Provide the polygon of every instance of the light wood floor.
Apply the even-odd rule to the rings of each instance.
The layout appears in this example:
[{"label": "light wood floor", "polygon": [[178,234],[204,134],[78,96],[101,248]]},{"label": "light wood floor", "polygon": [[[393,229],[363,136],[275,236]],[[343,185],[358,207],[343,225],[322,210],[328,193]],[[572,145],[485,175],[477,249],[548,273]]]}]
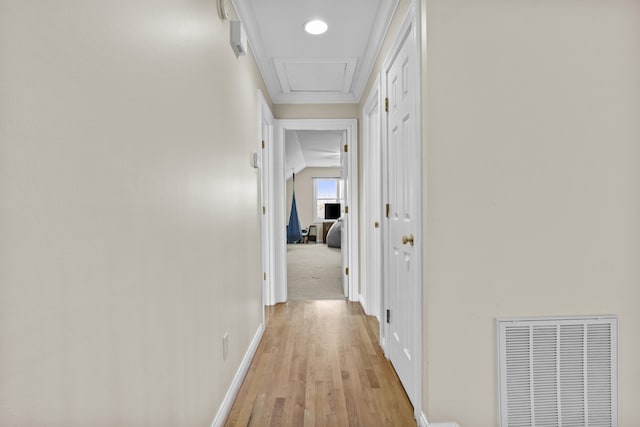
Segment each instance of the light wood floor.
[{"label": "light wood floor", "polygon": [[266,331],[225,425],[236,426],[416,426],[412,407],[390,363],[386,360],[378,343],[378,321],[373,317],[365,316],[360,305],[342,300],[321,301],[292,301],[267,308]]}]

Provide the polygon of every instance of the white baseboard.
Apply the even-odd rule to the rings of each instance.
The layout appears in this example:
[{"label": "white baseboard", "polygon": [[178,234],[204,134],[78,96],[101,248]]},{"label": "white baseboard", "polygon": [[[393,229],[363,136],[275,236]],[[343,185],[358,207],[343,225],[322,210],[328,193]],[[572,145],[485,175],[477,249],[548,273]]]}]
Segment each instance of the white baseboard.
[{"label": "white baseboard", "polygon": [[361,306],[365,314],[369,315],[368,314],[365,297],[361,294],[359,294],[359,298],[358,299]]},{"label": "white baseboard", "polygon": [[223,425],[230,411],[236,396],[248,370],[264,332],[264,324],[261,323],[248,348],[227,392],[211,425],[211,427],[219,427]]},{"label": "white baseboard", "polygon": [[423,413],[425,412],[421,412],[420,417],[418,421],[418,426],[421,427],[430,427],[425,414]]}]

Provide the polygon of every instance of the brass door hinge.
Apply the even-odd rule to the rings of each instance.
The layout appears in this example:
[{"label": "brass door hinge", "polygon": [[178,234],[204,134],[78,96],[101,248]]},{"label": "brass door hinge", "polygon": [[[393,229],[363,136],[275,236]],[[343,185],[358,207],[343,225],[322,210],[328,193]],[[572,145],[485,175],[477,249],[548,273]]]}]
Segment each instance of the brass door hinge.
[{"label": "brass door hinge", "polygon": [[263,139],[262,141],[262,149],[266,148],[265,147],[265,143]]},{"label": "brass door hinge", "polygon": [[345,274],[348,275],[349,275],[349,268],[347,268],[349,267],[345,268]]},{"label": "brass door hinge", "polygon": [[348,151],[348,146],[346,143],[343,148],[344,148],[344,152],[347,153]]},{"label": "brass door hinge", "polygon": [[387,96],[385,99],[385,112],[388,112],[389,110],[389,99]]},{"label": "brass door hinge", "polygon": [[349,207],[347,206],[345,206],[345,213],[348,214],[349,212]]},{"label": "brass door hinge", "polygon": [[264,206],[263,205],[262,210],[263,215],[266,215],[266,207]]},{"label": "brass door hinge", "polygon": [[386,205],[386,217],[389,218],[390,212],[390,205],[388,202]]},{"label": "brass door hinge", "polygon": [[266,280],[267,278],[267,274],[265,271],[263,274],[263,280],[267,281]]}]

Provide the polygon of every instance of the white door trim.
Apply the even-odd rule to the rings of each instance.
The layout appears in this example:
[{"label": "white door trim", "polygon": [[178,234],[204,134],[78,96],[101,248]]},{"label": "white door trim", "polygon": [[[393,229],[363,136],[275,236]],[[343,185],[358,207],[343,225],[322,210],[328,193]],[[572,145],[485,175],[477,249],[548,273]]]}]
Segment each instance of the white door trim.
[{"label": "white door trim", "polygon": [[[415,352],[414,378],[419,378],[415,383],[414,390],[406,390],[414,407],[414,416],[419,421],[422,411],[422,321],[423,315],[422,294],[423,273],[422,264],[423,242],[424,236],[422,230],[422,175],[415,184],[416,190],[415,194],[418,220],[415,225],[415,251],[418,282],[414,304],[416,316],[413,340]],[[422,142],[421,109],[422,92],[421,87],[421,23],[419,9],[420,0],[413,0],[404,20],[400,30],[383,64],[381,71],[382,76],[387,73],[403,45],[404,40],[408,37],[414,37],[413,63],[417,65],[414,76],[415,80],[416,105],[415,116],[419,119],[414,121],[416,137]],[[386,322],[386,312],[383,311],[383,335],[381,339],[387,356],[388,349],[384,345],[389,335],[389,328]],[[388,279],[385,275],[385,281],[383,288],[384,310],[388,307],[387,297]],[[383,120],[383,148],[388,144],[386,120],[386,116]],[[387,94],[386,78],[381,78],[382,93]],[[389,200],[385,178],[383,186],[383,194],[384,200]],[[387,235],[383,232],[383,247],[390,245]],[[422,160],[422,145],[420,142],[416,156]],[[386,258],[382,269],[387,270]]]},{"label": "white door trim", "polygon": [[358,301],[359,271],[358,234],[358,158],[357,119],[285,119],[276,121],[273,157],[274,180],[272,188],[274,196],[274,236],[275,250],[275,298],[273,303],[285,302],[287,298],[286,226],[285,173],[285,150],[284,139],[286,130],[341,130],[346,132],[346,142],[349,151],[346,207],[349,207],[348,253],[349,281],[348,279],[349,301]]},{"label": "white door trim", "polygon": [[262,92],[258,88],[258,132],[257,151],[260,162],[260,200],[259,213],[261,220],[261,263],[262,269],[259,279],[261,289],[262,307],[262,321],[264,325],[264,306],[273,304],[275,299],[274,280],[274,258],[275,250],[273,237],[274,233],[273,196],[272,186],[273,178],[273,162],[272,158],[274,134],[274,117]]},{"label": "white door trim", "polygon": [[[382,78],[378,75],[368,95],[361,112],[363,120],[362,129],[363,149],[363,222],[362,226],[363,248],[363,259],[362,282],[360,299],[366,314],[375,316],[382,328],[382,301],[381,290],[382,272],[382,256],[381,245],[383,204],[382,191],[382,128],[383,100],[380,82]],[[378,226],[373,225],[377,222]]]}]

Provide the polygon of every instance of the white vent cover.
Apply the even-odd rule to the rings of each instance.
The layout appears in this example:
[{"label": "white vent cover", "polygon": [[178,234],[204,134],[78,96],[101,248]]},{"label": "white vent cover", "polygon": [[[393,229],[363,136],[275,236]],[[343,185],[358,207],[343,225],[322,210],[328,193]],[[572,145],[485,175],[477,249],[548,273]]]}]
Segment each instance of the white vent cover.
[{"label": "white vent cover", "polygon": [[596,427],[617,427],[617,318],[613,316],[598,317],[573,317],[525,319],[497,319],[498,349],[499,427],[564,427],[573,426]]}]

